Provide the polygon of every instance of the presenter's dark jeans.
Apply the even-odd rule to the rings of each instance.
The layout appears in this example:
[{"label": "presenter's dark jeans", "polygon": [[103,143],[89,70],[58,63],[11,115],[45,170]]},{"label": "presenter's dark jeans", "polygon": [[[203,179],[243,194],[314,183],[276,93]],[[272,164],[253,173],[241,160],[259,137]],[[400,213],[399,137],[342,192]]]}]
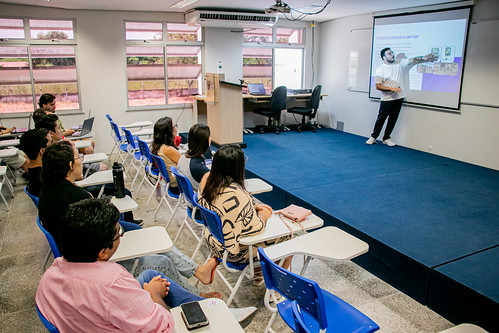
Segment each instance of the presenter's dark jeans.
[{"label": "presenter's dark jeans", "polygon": [[400,112],[403,103],[403,99],[398,99],[391,101],[381,101],[378,116],[371,137],[376,138],[378,137],[381,131],[385,121],[388,117],[387,125],[384,133],[383,140],[389,139],[394,128]]}]

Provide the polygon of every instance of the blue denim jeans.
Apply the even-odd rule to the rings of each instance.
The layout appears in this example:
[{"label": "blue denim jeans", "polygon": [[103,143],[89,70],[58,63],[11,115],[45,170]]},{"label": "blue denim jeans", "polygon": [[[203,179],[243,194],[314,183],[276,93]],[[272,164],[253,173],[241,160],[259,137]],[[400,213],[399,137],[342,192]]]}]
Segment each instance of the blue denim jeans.
[{"label": "blue denim jeans", "polygon": [[190,293],[172,280],[167,278],[164,274],[153,270],[147,270],[138,275],[137,279],[143,289],[143,284],[151,281],[154,277],[159,275],[163,278],[167,279],[170,283],[169,290],[168,294],[164,298],[164,302],[168,307],[173,308],[178,306],[184,303],[203,300],[204,298]]}]

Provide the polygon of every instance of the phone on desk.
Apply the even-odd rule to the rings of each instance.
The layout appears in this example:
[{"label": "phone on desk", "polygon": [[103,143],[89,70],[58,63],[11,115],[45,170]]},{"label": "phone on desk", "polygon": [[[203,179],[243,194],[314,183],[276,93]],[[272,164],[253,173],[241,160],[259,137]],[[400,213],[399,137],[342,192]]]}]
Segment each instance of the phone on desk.
[{"label": "phone on desk", "polygon": [[181,311],[182,309],[181,315],[183,319],[188,330],[191,330],[200,327],[205,326],[209,324],[209,322],[201,308],[200,304],[197,301],[181,304]]}]

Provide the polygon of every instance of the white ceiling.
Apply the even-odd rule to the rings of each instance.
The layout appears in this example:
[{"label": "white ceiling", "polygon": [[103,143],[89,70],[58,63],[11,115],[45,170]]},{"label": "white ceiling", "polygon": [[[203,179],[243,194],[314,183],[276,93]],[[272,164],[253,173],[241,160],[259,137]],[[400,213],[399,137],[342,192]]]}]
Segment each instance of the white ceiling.
[{"label": "white ceiling", "polygon": [[[0,2],[6,3],[32,5],[57,8],[70,9],[105,10],[146,11],[183,12],[195,8],[209,8],[244,10],[261,11],[275,4],[275,0],[200,0],[186,7],[180,9],[169,7],[181,0],[147,0],[143,1],[133,0],[25,0],[8,0]],[[315,21],[319,22],[341,17],[389,10],[438,4],[453,2],[457,2],[454,0],[333,0],[321,14],[306,17],[305,20]],[[321,7],[326,4],[327,0],[284,0],[292,9],[298,9],[303,8],[302,11],[318,11],[309,6],[314,5]],[[296,11],[294,17],[299,15]]]}]

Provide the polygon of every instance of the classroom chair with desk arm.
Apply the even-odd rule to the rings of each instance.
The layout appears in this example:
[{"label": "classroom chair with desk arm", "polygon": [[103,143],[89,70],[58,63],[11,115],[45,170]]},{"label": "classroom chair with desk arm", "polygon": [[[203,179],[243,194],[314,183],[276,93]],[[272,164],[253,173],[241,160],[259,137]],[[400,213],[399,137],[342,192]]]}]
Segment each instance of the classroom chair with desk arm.
[{"label": "classroom chair with desk arm", "polygon": [[[311,95],[308,107],[293,107],[288,109],[287,112],[293,114],[297,114],[302,116],[302,120],[301,124],[297,128],[297,132],[301,132],[305,128],[311,128],[315,134],[317,126],[311,124],[310,121],[316,117],[318,108],[320,103],[321,90],[322,86],[318,84],[314,89]],[[309,117],[309,123],[306,123],[306,117]]]},{"label": "classroom chair with desk arm", "polygon": [[138,137],[134,137],[129,130],[122,126],[122,130],[125,135],[125,141],[128,143],[127,148],[128,153],[131,157],[131,161],[126,170],[129,172],[132,166],[133,166],[136,172],[131,184],[131,188],[132,192],[136,180],[139,174],[141,169],[143,156],[136,140],[138,140]]},{"label": "classroom chair with desk arm", "polygon": [[[366,333],[378,331],[379,326],[369,318],[349,304],[327,291],[320,288],[317,282],[298,275],[284,269],[273,262],[266,256],[264,249],[260,247],[258,251],[265,283],[268,290],[274,290],[286,298],[277,304],[276,308],[279,313],[288,326],[296,332],[304,332],[297,329],[292,307],[292,302],[296,300],[301,310],[299,318],[304,322],[309,332],[317,332],[328,329],[328,331],[343,333]],[[272,322],[275,316],[275,308],[271,308],[267,298],[265,304],[268,309],[274,313],[265,332],[274,332],[271,327]]]},{"label": "classroom chair with desk arm", "polygon": [[137,143],[140,151],[143,157],[141,162],[144,168],[145,173],[137,189],[137,194],[147,178],[149,180],[145,183],[152,186],[152,190],[154,193],[155,189],[154,185],[159,177],[159,171],[153,162],[149,148],[146,142],[140,139],[137,139]]},{"label": "classroom chair with desk arm", "polygon": [[[159,176],[156,183],[154,187],[156,190],[161,184],[161,180],[164,179],[166,186],[165,184],[164,192],[156,209],[154,216],[154,220],[157,221],[157,216],[158,212],[161,207],[163,202],[165,202],[170,211],[173,216],[178,208],[180,204],[180,195],[175,193],[171,192],[170,187],[170,179],[164,162],[162,158],[158,156],[151,154],[152,159],[159,171]],[[168,201],[168,197],[173,198],[171,199],[176,199],[177,202],[175,208],[172,208]],[[146,206],[147,208],[149,204],[155,191],[152,191],[147,202]]]},{"label": "classroom chair with desk arm", "polygon": [[[191,183],[188,178],[183,175],[181,175],[175,167],[171,167],[171,171],[176,178],[179,188],[181,197],[183,202],[187,203],[187,214],[182,223],[180,227],[174,240],[175,244],[177,240],[183,229],[185,225],[191,233],[195,238],[197,242],[197,245],[191,257],[192,261],[194,259],[201,246],[203,242],[203,238],[205,226],[203,220],[196,218],[196,214],[199,210],[197,206],[194,201],[194,194]],[[188,218],[199,224],[203,226],[202,230],[200,235],[198,235],[191,225],[188,222]],[[172,213],[172,217],[167,224],[166,227],[167,229],[173,217]]]},{"label": "classroom chair with desk arm", "polygon": [[263,126],[259,129],[260,133],[264,133],[268,130],[275,131],[276,134],[279,134],[280,130],[283,130],[283,127],[279,124],[281,116],[281,112],[286,108],[287,94],[287,88],[284,86],[278,86],[272,93],[270,100],[270,106],[263,108],[258,108],[253,110],[254,113],[264,116],[268,118],[268,122],[267,126]]}]

